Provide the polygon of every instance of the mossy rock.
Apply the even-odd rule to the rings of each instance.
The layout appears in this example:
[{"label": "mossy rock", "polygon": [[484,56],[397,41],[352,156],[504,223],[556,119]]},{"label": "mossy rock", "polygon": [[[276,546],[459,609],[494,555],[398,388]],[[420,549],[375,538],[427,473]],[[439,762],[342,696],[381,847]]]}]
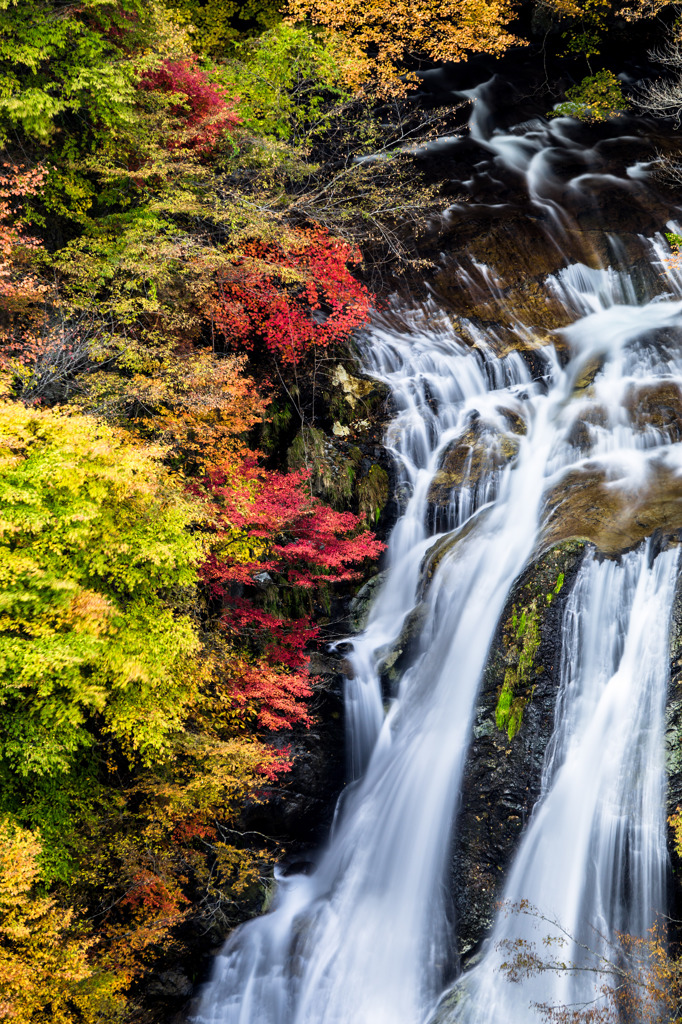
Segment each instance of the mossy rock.
[{"label": "mossy rock", "polygon": [[324,398],[330,417],[338,427],[348,427],[348,434],[359,433],[368,428],[376,419],[383,423],[390,395],[390,389],[382,382],[372,378],[359,376],[346,366],[339,362],[331,371],[328,388],[324,391]]},{"label": "mossy rock", "polygon": [[379,519],[382,512],[388,501],[390,494],[390,483],[388,474],[384,468],[377,464],[372,464],[365,476],[358,476],[356,486],[359,512],[365,515],[369,524],[374,525]]},{"label": "mossy rock", "polygon": [[504,665],[504,677],[498,693],[494,716],[497,729],[506,733],[509,741],[513,740],[522,725],[524,708],[532,698],[537,675],[543,672],[543,667],[535,660],[539,650],[546,612],[563,589],[567,571],[582,553],[583,546],[581,542],[570,541],[553,549],[540,559],[525,575],[525,579],[514,588],[512,605],[506,616],[502,630],[502,641],[500,648]]},{"label": "mossy rock", "polygon": [[381,457],[381,450],[375,446],[363,445],[363,450],[342,437],[329,436],[317,427],[305,426],[298,433],[288,451],[287,456],[288,467],[292,470],[306,469],[309,473],[313,494],[338,510],[352,511],[365,517],[369,527],[376,527],[391,497],[390,477],[386,468],[370,458],[367,454]]},{"label": "mossy rock", "polygon": [[[670,679],[666,709],[665,753],[666,758],[668,838],[668,848],[671,866],[670,903],[669,911],[673,921],[679,922],[682,917],[682,858],[679,852],[679,832],[676,826],[678,813],[682,805],[682,573],[678,578],[670,625]],[[680,941],[682,929],[677,925],[671,938]]]},{"label": "mossy rock", "polygon": [[471,745],[465,763],[452,866],[452,885],[457,917],[460,955],[470,963],[494,920],[497,901],[501,898],[507,867],[511,864],[526,823],[540,792],[546,747],[553,732],[556,701],[561,675],[561,626],[567,600],[583,558],[585,544],[571,541],[558,545],[533,561],[513,586],[492,643],[472,723]]},{"label": "mossy rock", "polygon": [[304,426],[300,431],[288,451],[287,458],[289,468],[293,470],[305,469],[309,471],[312,489],[314,494],[337,509],[348,509],[351,503],[353,494],[353,485],[361,455],[358,449],[349,454],[337,447],[331,439],[320,429],[310,426]]}]

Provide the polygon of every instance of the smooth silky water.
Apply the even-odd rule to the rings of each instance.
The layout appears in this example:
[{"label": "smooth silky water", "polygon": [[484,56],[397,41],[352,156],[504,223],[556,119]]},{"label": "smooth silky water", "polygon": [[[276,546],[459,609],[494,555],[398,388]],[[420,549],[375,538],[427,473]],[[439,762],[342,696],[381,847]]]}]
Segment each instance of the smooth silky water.
[{"label": "smooth silky water", "polygon": [[[585,997],[565,978],[511,986],[499,972],[497,943],[527,928],[521,920],[501,914],[481,961],[457,982],[456,1008],[436,1010],[442,993],[457,978],[456,933],[447,881],[453,826],[479,685],[495,630],[512,586],[546,535],[547,495],[559,493],[568,474],[600,472],[609,491],[627,498],[682,475],[682,448],[662,428],[632,422],[624,403],[632,388],[669,382],[682,387],[682,288],[676,276],[653,271],[648,295],[622,265],[592,269],[565,259],[566,267],[545,282],[547,296],[567,310],[572,322],[547,342],[531,323],[517,323],[516,332],[533,351],[532,363],[515,350],[501,357],[493,337],[466,319],[454,325],[435,300],[412,308],[397,302],[377,318],[361,343],[365,370],[390,386],[396,411],[385,441],[397,464],[404,509],[389,539],[386,579],[374,601],[364,633],[353,638],[345,697],[350,777],[327,845],[308,874],[277,874],[277,890],[270,912],[236,930],[225,945],[192,1018],[199,1024],[421,1024],[435,1013],[444,1021],[529,1024],[534,1016],[529,1004]],[[619,560],[599,561],[588,552],[565,609],[561,679],[554,734],[547,750],[542,792],[509,873],[505,897],[529,900],[579,938],[588,929],[645,931],[665,902],[663,719],[668,663],[668,623],[678,567],[675,549],[655,556],[645,543]],[[554,173],[563,152],[586,168],[568,187],[577,196],[598,184],[598,158],[576,142],[570,121],[538,122],[517,134],[495,131],[485,85],[470,94],[475,100],[471,129],[489,174],[512,172],[525,188],[530,211],[542,217],[558,248],[568,253],[572,220],[560,203]],[[434,528],[429,491],[446,449],[477,422],[514,444],[514,459],[470,460]],[[388,645],[396,641],[406,617],[421,600],[426,604],[419,650],[386,709],[378,670]],[[647,186],[627,173],[619,181],[625,202]],[[443,546],[428,586],[422,565],[436,540]],[[494,274],[477,272],[495,302],[505,301]],[[659,262],[665,246],[656,238],[648,245],[652,266]],[[592,365],[598,367],[590,388],[575,387]],[[619,255],[618,239],[609,240],[610,251]],[[576,444],[576,423],[586,426]]]}]

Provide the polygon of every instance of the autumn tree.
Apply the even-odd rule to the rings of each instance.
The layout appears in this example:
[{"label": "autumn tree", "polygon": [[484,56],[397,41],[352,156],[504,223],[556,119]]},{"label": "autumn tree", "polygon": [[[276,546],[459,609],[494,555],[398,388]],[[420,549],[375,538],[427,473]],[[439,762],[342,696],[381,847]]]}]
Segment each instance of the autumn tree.
[{"label": "autumn tree", "polygon": [[307,352],[315,348],[326,348],[349,338],[353,331],[366,322],[371,304],[368,292],[351,274],[350,267],[360,262],[360,253],[357,249],[322,230],[298,230],[282,234],[278,240],[248,240],[242,244],[232,260],[232,265],[218,275],[218,293],[212,307],[216,327],[224,337],[228,346],[250,348],[260,339],[265,349],[285,363],[295,363]]},{"label": "autumn tree", "polygon": [[47,1020],[55,1024],[92,1024],[103,1019],[117,1020],[123,1007],[115,978],[96,971],[88,957],[91,940],[79,938],[74,929],[76,923],[73,910],[59,906],[55,900],[40,893],[41,871],[39,861],[41,846],[39,834],[20,827],[5,816],[0,821],[0,1019],[15,1024],[40,1024]]},{"label": "autumn tree", "polygon": [[499,968],[511,984],[522,984],[524,979],[542,976],[572,978],[582,982],[578,989],[589,994],[572,1004],[532,1003],[541,1018],[551,1024],[619,1024],[623,1021],[636,1021],[640,1024],[665,1024],[679,1019],[682,1012],[682,977],[680,957],[669,949],[665,923],[656,924],[644,937],[618,932],[607,935],[593,928],[591,938],[579,942],[557,918],[544,913],[525,901],[504,906],[506,913],[531,919],[536,927],[548,932],[539,942],[524,938],[505,939],[496,947],[505,956]]},{"label": "autumn tree", "polygon": [[37,194],[47,174],[43,168],[31,168],[6,162],[0,166],[0,297],[2,304],[0,315],[0,374],[6,375],[15,357],[22,363],[34,356],[44,319],[42,305],[47,287],[31,269],[31,256],[39,246],[39,241],[27,230],[21,219],[26,198]]},{"label": "autumn tree", "polygon": [[[238,714],[263,730],[291,729],[296,723],[309,724],[310,720],[305,701],[311,694],[307,648],[319,632],[311,617],[314,596],[330,586],[359,578],[362,565],[377,558],[383,547],[359,517],[349,512],[336,512],[310,495],[305,471],[282,474],[265,471],[252,456],[244,454],[238,467],[218,466],[201,484],[211,502],[213,536],[210,555],[201,572],[213,596],[222,602],[221,624],[226,646],[223,674],[229,696]],[[258,599],[265,591],[271,607]]]},{"label": "autumn tree", "polygon": [[129,759],[150,763],[167,755],[173,734],[181,728],[184,710],[196,687],[199,642],[193,616],[195,585],[203,545],[188,529],[198,514],[197,506],[173,487],[156,451],[138,449],[127,443],[122,433],[86,417],[26,409],[17,403],[0,406],[0,441],[3,519],[0,534],[0,568],[3,596],[0,608],[0,752],[6,799],[12,804],[22,783],[68,776],[83,751],[93,747],[98,735],[111,736]]},{"label": "autumn tree", "polygon": [[346,71],[349,83],[356,88],[376,82],[381,93],[400,94],[415,80],[411,67],[416,57],[432,61],[463,61],[472,53],[480,52],[498,55],[520,40],[507,30],[515,12],[514,0],[449,0],[436,4],[431,0],[418,0],[396,3],[391,0],[378,0],[369,6],[362,0],[339,3],[335,0],[290,0],[289,7],[292,18],[300,20],[309,19],[315,24],[323,25],[342,40],[346,58]]},{"label": "autumn tree", "polygon": [[169,0],[168,6],[179,21],[189,27],[194,44],[200,52],[223,57],[242,37],[257,35],[277,24],[281,18],[281,0]]}]

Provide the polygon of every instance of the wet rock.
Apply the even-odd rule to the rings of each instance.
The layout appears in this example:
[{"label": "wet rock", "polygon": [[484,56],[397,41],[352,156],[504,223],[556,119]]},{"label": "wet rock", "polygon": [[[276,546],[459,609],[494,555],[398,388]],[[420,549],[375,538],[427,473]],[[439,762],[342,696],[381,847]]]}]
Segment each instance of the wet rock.
[{"label": "wet rock", "polygon": [[427,551],[420,566],[417,592],[419,597],[423,598],[443,559],[451,555],[455,550],[460,541],[466,537],[481,521],[481,517],[489,514],[490,508],[482,508],[477,512],[463,525],[439,538]]},{"label": "wet rock", "polygon": [[544,512],[543,547],[571,538],[580,538],[590,541],[605,555],[614,557],[632,548],[657,530],[673,531],[682,527],[682,486],[676,469],[666,464],[665,459],[655,457],[650,461],[645,482],[636,486],[619,486],[618,481],[609,478],[604,468],[595,460],[567,472],[546,499]]},{"label": "wet rock", "polygon": [[574,386],[574,393],[578,393],[585,390],[591,386],[604,361],[603,357],[595,357],[587,362],[577,377]]},{"label": "wet rock", "polygon": [[438,471],[434,476],[426,499],[433,505],[446,506],[450,503],[453,489],[466,482],[474,486],[484,477],[508,464],[518,452],[518,441],[514,438],[504,434],[493,425],[477,419],[463,435],[446,448],[443,454]]},{"label": "wet rock", "polygon": [[655,427],[665,432],[674,443],[682,440],[682,392],[674,381],[663,381],[659,383],[640,385],[632,384],[626,394],[623,403],[635,425],[641,429],[648,427]]},{"label": "wet rock", "polygon": [[397,684],[417,653],[419,645],[419,639],[427,617],[427,606],[425,602],[420,602],[406,617],[399,635],[395,643],[386,648],[379,669],[384,689],[389,695],[394,695]]},{"label": "wet rock", "polygon": [[554,727],[554,708],[560,677],[561,627],[564,605],[586,548],[581,542],[567,542],[551,549],[530,565],[513,588],[494,638],[475,712],[472,742],[464,770],[461,805],[456,822],[452,877],[460,956],[465,960],[470,958],[491,926],[507,870],[539,792],[545,749]]},{"label": "wet rock", "polygon": [[349,615],[351,627],[354,633],[362,632],[366,628],[370,607],[378,590],[384,582],[387,576],[387,571],[382,571],[369,579],[358,592],[350,603],[350,610]]}]

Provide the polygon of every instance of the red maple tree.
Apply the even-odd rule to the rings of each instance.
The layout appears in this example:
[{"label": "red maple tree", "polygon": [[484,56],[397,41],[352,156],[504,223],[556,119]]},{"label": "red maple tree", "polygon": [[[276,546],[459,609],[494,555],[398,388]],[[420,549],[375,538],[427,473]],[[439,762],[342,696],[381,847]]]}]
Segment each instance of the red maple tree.
[{"label": "red maple tree", "polygon": [[311,724],[305,701],[312,694],[306,649],[320,632],[308,614],[292,618],[271,613],[258,605],[258,594],[267,586],[311,595],[323,586],[360,578],[362,563],[378,557],[384,546],[366,527],[362,518],[349,512],[339,513],[309,494],[307,471],[276,473],[260,467],[253,452],[244,456],[238,474],[232,463],[227,470],[218,468],[206,475],[202,486],[213,511],[214,549],[201,571],[212,596],[223,603],[222,627],[234,654],[226,667],[231,697],[244,716],[266,730],[291,729],[294,724]]},{"label": "red maple tree", "polygon": [[294,231],[276,242],[255,239],[242,244],[231,269],[220,276],[212,312],[216,328],[224,337],[228,347],[253,349],[259,342],[285,363],[296,363],[311,348],[325,348],[347,338],[367,320],[373,301],[366,288],[352,276],[350,268],[362,262],[359,250],[347,242],[333,238],[324,229]]},{"label": "red maple tree", "polygon": [[139,88],[151,92],[157,91],[177,98],[176,102],[170,103],[169,111],[181,126],[182,130],[166,139],[166,145],[169,150],[181,148],[190,149],[203,156],[211,154],[227,131],[231,133],[242,122],[235,110],[235,101],[222,88],[211,81],[209,74],[200,67],[196,55],[182,60],[166,59],[158,68],[146,72],[140,77]]}]

